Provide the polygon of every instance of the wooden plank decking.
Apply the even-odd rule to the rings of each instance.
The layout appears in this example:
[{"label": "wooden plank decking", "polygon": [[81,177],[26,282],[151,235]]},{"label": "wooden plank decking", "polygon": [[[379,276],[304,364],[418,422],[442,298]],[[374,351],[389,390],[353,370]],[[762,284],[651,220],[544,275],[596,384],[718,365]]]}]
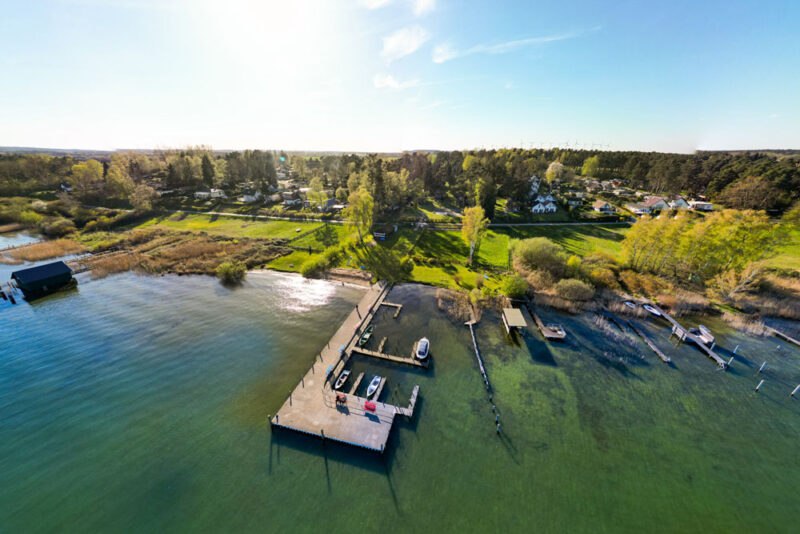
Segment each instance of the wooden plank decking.
[{"label": "wooden plank decking", "polygon": [[668,364],[671,363],[671,358],[665,355],[657,345],[646,335],[641,331],[634,326],[630,321],[627,321],[628,326],[648,345],[663,362]]},{"label": "wooden plank decking", "polygon": [[413,357],[404,357],[366,349],[358,347],[351,347],[350,352],[397,363],[409,365],[424,368],[428,367],[429,358],[423,361],[421,361]]},{"label": "wooden plank decking", "polygon": [[[366,410],[365,403],[369,400],[350,393],[339,392],[347,401],[343,404],[336,403],[337,392],[333,390],[332,383],[346,364],[349,355],[346,350],[354,344],[363,327],[369,323],[390,289],[384,285],[373,285],[366,293],[356,308],[352,311],[317,357],[309,370],[290,394],[277,413],[270,418],[271,425],[380,452],[384,451],[396,414],[412,415],[419,387],[415,386],[408,409],[380,402],[374,402],[374,410]],[[357,378],[351,391],[355,392],[363,379],[363,372]],[[405,359],[397,357],[403,363],[409,363]],[[340,349],[345,348],[344,358]]]},{"label": "wooden plank decking", "polygon": [[672,324],[674,333],[678,335],[680,339],[688,339],[693,342],[710,358],[715,361],[720,368],[724,370],[728,368],[728,363],[724,359],[714,352],[712,348],[708,347],[702,340],[693,334],[692,334],[677,321],[654,303],[648,303],[652,306],[666,319]]},{"label": "wooden plank decking", "polygon": [[774,328],[767,326],[766,330],[772,334],[786,341],[796,345],[800,347],[800,340],[795,339],[784,333]]}]

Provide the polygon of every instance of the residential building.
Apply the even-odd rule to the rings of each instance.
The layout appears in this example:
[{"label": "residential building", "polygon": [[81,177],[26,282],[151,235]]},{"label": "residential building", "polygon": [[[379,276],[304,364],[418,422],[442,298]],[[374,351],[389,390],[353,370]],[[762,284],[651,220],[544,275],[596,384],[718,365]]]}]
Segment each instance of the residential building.
[{"label": "residential building", "polygon": [[607,214],[612,214],[616,212],[614,206],[603,200],[597,200],[593,203],[592,207],[594,211]]},{"label": "residential building", "polygon": [[649,208],[650,212],[659,211],[665,209],[669,209],[669,205],[667,201],[662,197],[658,196],[650,196],[645,199],[643,205],[648,208]]},{"label": "residential building", "polygon": [[626,204],[626,209],[639,216],[646,215],[651,213],[651,209],[642,203],[635,203],[631,204]]},{"label": "residential building", "polygon": [[243,193],[243,195],[239,197],[239,201],[245,203],[249,203],[247,204],[258,202],[263,196],[259,190],[255,192],[247,192]]},{"label": "residential building", "polygon": [[669,202],[669,207],[673,209],[689,209],[689,203],[682,197],[676,194]]},{"label": "residential building", "polygon": [[688,203],[690,208],[697,211],[701,211],[708,212],[713,211],[713,205],[709,202],[698,200],[690,200]]},{"label": "residential building", "polygon": [[539,214],[554,213],[557,211],[557,207],[555,203],[551,201],[546,202],[537,202],[533,207],[531,211],[535,214]]},{"label": "residential building", "polygon": [[199,191],[194,193],[194,197],[199,200],[220,199],[226,198],[224,191],[220,189],[215,189],[213,188],[208,191]]}]

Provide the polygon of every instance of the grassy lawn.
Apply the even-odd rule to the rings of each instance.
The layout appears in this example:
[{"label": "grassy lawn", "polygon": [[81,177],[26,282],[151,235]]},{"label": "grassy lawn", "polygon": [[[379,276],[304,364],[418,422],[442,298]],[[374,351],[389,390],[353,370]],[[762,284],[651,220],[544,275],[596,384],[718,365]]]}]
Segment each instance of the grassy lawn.
[{"label": "grassy lawn", "polygon": [[790,271],[800,271],[800,230],[793,230],[790,234],[785,243],[780,246],[778,250],[778,255],[767,260],[767,266]]},{"label": "grassy lawn", "polygon": [[291,239],[300,234],[314,230],[323,226],[323,223],[270,220],[254,220],[243,218],[180,213],[165,217],[159,217],[151,219],[139,225],[138,228],[157,227],[181,231],[205,232],[209,234],[218,235],[235,238],[239,237],[254,238],[274,238]]},{"label": "grassy lawn", "polygon": [[357,235],[353,228],[340,224],[312,223],[318,226],[310,231],[304,228],[304,232],[307,232],[291,243],[292,246],[301,247],[309,247],[313,250],[321,251],[330,246],[336,245],[350,237],[354,237]]},{"label": "grassy lawn", "polygon": [[277,258],[266,265],[271,269],[287,272],[299,272],[301,265],[310,258],[320,256],[322,254],[314,253],[310,254],[306,251],[294,251],[288,255]]},{"label": "grassy lawn", "polygon": [[565,225],[563,226],[541,226],[498,228],[494,230],[506,235],[511,239],[524,239],[534,237],[546,237],[560,245],[569,253],[582,256],[595,252],[606,252],[618,258],[621,253],[621,243],[629,227],[625,225]]}]

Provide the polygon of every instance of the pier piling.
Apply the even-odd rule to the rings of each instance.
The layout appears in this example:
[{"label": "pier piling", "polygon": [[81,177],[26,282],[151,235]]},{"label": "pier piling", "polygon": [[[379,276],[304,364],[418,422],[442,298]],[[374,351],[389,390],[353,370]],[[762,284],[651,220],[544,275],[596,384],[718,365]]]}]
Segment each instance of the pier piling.
[{"label": "pier piling", "polygon": [[760,389],[764,382],[763,378],[758,384],[755,389],[755,392],[759,392]]},{"label": "pier piling", "polygon": [[758,373],[764,372],[763,371],[768,363],[765,360],[761,365],[758,371]]},{"label": "pier piling", "polygon": [[798,391],[800,391],[800,384],[798,384],[791,393],[790,396],[793,397],[795,396]]}]

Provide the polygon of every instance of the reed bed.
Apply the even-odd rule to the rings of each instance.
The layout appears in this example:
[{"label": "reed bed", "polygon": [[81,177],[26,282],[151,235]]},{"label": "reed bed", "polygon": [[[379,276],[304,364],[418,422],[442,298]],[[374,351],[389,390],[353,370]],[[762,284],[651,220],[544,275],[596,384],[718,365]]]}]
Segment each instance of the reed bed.
[{"label": "reed bed", "polygon": [[46,241],[29,245],[8,251],[8,256],[15,260],[33,262],[82,253],[86,251],[85,246],[71,239],[58,239],[50,241]]}]

